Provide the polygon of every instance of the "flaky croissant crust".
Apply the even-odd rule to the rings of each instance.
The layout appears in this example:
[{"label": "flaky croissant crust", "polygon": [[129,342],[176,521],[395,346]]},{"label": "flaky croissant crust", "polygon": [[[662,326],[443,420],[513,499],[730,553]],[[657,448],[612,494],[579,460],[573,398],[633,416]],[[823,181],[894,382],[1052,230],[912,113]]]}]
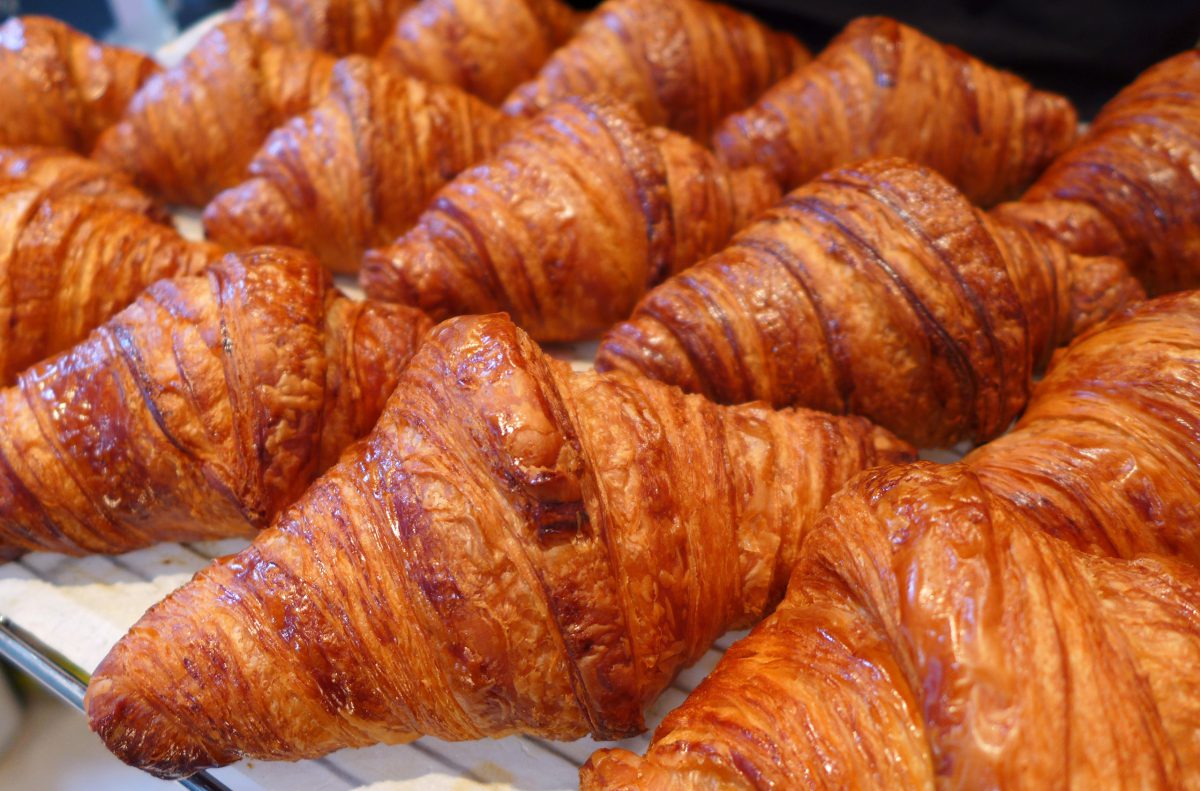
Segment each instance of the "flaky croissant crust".
[{"label": "flaky croissant crust", "polygon": [[365,57],[345,58],[334,67],[329,94],[320,103],[272,132],[247,168],[247,180],[219,194],[204,211],[205,230],[210,238],[234,250],[262,244],[286,245],[311,251],[333,272],[356,272],[365,249],[390,242],[407,229],[436,192],[457,174],[494,152],[516,125],[493,108],[451,86],[430,85],[399,76]]},{"label": "flaky croissant crust", "polygon": [[14,158],[0,154],[4,166],[26,171],[19,177],[0,181],[0,384],[9,384],[22,369],[83,339],[89,331],[130,303],[146,287],[160,278],[198,272],[221,254],[216,246],[186,240],[162,221],[162,208],[140,195],[125,180],[115,180],[101,167],[59,156],[19,154]]},{"label": "flaky croissant crust", "polygon": [[102,44],[65,24],[49,17],[25,16],[8,19],[0,28],[0,102],[5,109],[0,121],[0,145],[34,144],[63,147],[84,153],[88,152],[101,132],[117,120],[140,85],[160,68],[151,58],[133,51]]},{"label": "flaky croissant crust", "polygon": [[661,726],[645,759],[622,751],[597,753],[582,772],[582,788],[660,789],[792,787],[802,783],[899,788],[982,787],[1017,789],[1080,787],[1196,788],[1200,783],[1200,663],[1200,529],[1200,421],[1200,292],[1188,292],[1135,306],[1059,353],[1015,430],[953,465],[911,464],[866,473],[835,497],[807,538],[786,599],[777,612],[729,652],[713,674]]},{"label": "flaky croissant crust", "polygon": [[1119,260],[1072,257],[1057,244],[983,214],[935,172],[898,158],[869,160],[828,173],[793,192],[741,232],[726,249],[648,292],[629,319],[605,335],[596,360],[599,368],[635,371],[730,404],[760,398],[778,406],[793,405],[865,415],[921,446],[951,445],[968,437],[981,442],[1002,432],[1025,404],[1032,373],[1054,347],[1143,293]]},{"label": "flaky croissant crust", "polygon": [[294,115],[309,109],[327,94],[335,58],[310,49],[273,45],[257,37],[246,23],[226,22],[207,33],[180,64],[149,79],[133,98],[121,120],[99,138],[92,156],[132,174],[141,185],[172,203],[202,206],[221,190],[236,185],[244,178],[246,167],[270,131]]},{"label": "flaky croissant crust", "polygon": [[413,4],[413,0],[238,0],[229,13],[229,18],[247,24],[256,35],[282,45],[320,50],[338,56],[354,54],[374,54],[390,31],[400,13]]},{"label": "flaky croissant crust", "polygon": [[814,61],[771,87],[753,106],[724,120],[713,134],[713,147],[725,161],[738,167],[756,163],[769,169],[788,190],[798,187],[825,171],[869,156],[901,156],[938,170],[977,204],[988,206],[1013,197],[1074,141],[1077,119],[1074,109],[1065,97],[1036,90],[1015,75],[995,69],[951,46],[941,44],[912,28],[885,17],[864,17],[851,22]]},{"label": "flaky croissant crust", "polygon": [[367,252],[360,278],[369,296],[418,306],[436,318],[504,310],[538,341],[572,341],[594,337],[627,315],[647,288],[720,248],[747,219],[778,200],[778,187],[762,170],[730,171],[694,141],[666,130],[647,128],[629,106],[595,96],[558,102],[503,145],[495,154],[439,191],[411,230],[389,247]]},{"label": "flaky croissant crust", "polygon": [[265,525],[352,441],[369,430],[429,321],[414,309],[347,300],[327,285],[327,275],[309,255],[281,249],[265,249],[225,257],[201,275],[162,280],[77,346],[24,372],[13,387],[0,391],[0,543],[4,550],[48,550],[77,554],[124,551],[162,541],[245,535]]},{"label": "flaky croissant crust", "polygon": [[810,54],[792,36],[770,30],[756,20],[729,7],[700,0],[608,0],[594,10],[574,37],[552,55],[535,78],[514,89],[502,108],[513,115],[532,116],[556,101],[575,95],[606,94],[631,104],[649,124],[667,127],[705,141],[718,121],[729,113],[744,108],[772,84],[809,60]]},{"label": "flaky croissant crust", "polygon": [[377,54],[380,61],[414,78],[434,83],[455,85],[491,104],[499,104],[513,88],[534,76],[555,49],[566,41],[577,28],[583,16],[559,0],[422,0],[400,15],[392,32]]},{"label": "flaky croissant crust", "polygon": [[95,204],[134,212],[167,225],[171,223],[170,214],[164,206],[135,187],[127,175],[118,169],[60,148],[36,146],[0,147],[0,181],[24,180],[43,189],[44,197],[86,196]]},{"label": "flaky croissant crust", "polygon": [[548,358],[506,318],[497,315],[449,320],[434,331],[408,367],[377,427],[244,552],[219,562],[150,612],[95,671],[86,703],[93,727],[122,759],[162,776],[177,776],[249,756],[289,759],[320,755],[342,746],[408,741],[422,734],[462,740],[522,732],[553,738],[626,735],[642,729],[642,709],[723,630],[758,618],[778,598],[806,526],[828,497],[858,469],[911,455],[911,449],[860,419],[746,406],[729,409],[644,379],[573,372]]},{"label": "flaky croissant crust", "polygon": [[1018,202],[1001,207],[1005,217],[1052,236],[1078,253],[1116,255],[1124,258],[1152,294],[1200,287],[1200,177],[1200,52],[1189,50],[1150,68],[1101,109],[1085,138],[1056,160]]}]

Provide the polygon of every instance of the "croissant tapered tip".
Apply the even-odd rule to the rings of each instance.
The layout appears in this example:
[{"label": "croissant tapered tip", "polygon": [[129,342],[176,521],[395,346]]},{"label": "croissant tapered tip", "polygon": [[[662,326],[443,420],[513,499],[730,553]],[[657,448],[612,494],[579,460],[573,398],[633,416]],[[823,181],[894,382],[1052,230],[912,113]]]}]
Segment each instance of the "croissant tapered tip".
[{"label": "croissant tapered tip", "polygon": [[91,154],[92,159],[127,172],[133,172],[131,165],[137,161],[136,154],[137,140],[132,126],[128,121],[123,121],[114,125],[101,134]]},{"label": "croissant tapered tip", "polygon": [[206,207],[203,214],[204,229],[208,238],[230,249],[239,249],[268,244],[287,244],[300,236],[294,224],[296,215],[283,193],[270,181],[263,179],[253,179],[221,192]]},{"label": "croissant tapered tip", "polygon": [[690,359],[685,346],[665,325],[646,313],[638,313],[632,318],[613,327],[601,339],[595,361],[595,368],[601,372],[618,371],[639,375],[678,386],[687,392],[701,393],[713,398],[711,390]]},{"label": "croissant tapered tip", "polygon": [[1138,303],[1146,299],[1147,293],[1141,282],[1131,275],[1125,261],[1111,256],[1084,256],[1072,255],[1076,284],[1071,290],[1071,336],[1077,336],[1127,307]]},{"label": "croissant tapered tip", "polygon": [[917,450],[914,446],[898,437],[887,429],[872,425],[864,418],[862,423],[870,425],[870,441],[874,451],[877,466],[909,463],[917,459]]},{"label": "croissant tapered tip", "polygon": [[177,779],[189,776],[203,768],[227,764],[237,760],[237,755],[217,756],[189,730],[180,723],[163,716],[145,696],[141,685],[123,683],[139,675],[125,668],[123,642],[118,644],[95,671],[84,700],[84,708],[91,730],[99,736],[109,750],[123,762],[162,779]]}]

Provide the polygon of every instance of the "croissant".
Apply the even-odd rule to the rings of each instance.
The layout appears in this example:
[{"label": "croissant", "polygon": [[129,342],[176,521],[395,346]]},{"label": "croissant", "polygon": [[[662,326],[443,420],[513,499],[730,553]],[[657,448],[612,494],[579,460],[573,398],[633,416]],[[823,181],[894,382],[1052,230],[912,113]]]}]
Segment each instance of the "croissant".
[{"label": "croissant", "polygon": [[785,601],[750,637],[734,645],[711,676],[661,725],[645,758],[622,751],[599,752],[582,769],[583,789],[918,788],[1093,788],[1190,789],[1200,786],[1200,572],[1200,474],[1200,291],[1141,304],[1058,355],[1015,431],[952,466],[910,465],[869,472],[834,498],[807,538]]},{"label": "croissant", "polygon": [[808,51],[789,35],[774,32],[752,18],[721,5],[698,0],[606,0],[588,18],[573,39],[554,53],[535,78],[516,88],[503,106],[504,111],[517,116],[532,116],[555,101],[575,95],[602,93],[629,102],[649,124],[668,127],[705,141],[721,118],[750,104],[771,85],[810,59]]},{"label": "croissant", "polygon": [[795,191],[741,232],[725,250],[647,293],[629,321],[614,327],[602,340],[596,366],[637,372],[728,403],[760,398],[776,405],[801,405],[837,413],[863,414],[921,447],[951,445],[963,439],[985,440],[1001,433],[1025,404],[1031,375],[1053,348],[1143,293],[1119,259],[1074,257],[1054,242],[987,217],[935,172],[898,158],[871,160],[826,174]]},{"label": "croissant", "polygon": [[164,224],[171,224],[171,218],[165,207],[136,188],[124,173],[108,166],[62,149],[34,146],[0,147],[0,182],[22,179],[44,189],[43,196],[60,197],[69,195],[86,196],[96,204],[137,213]]},{"label": "croissant", "polygon": [[5,108],[0,120],[0,145],[35,144],[67,148],[83,152],[89,151],[100,133],[119,118],[136,89],[159,68],[151,58],[130,50],[101,44],[69,26],[48,17],[26,16],[12,18],[0,26],[0,107]]},{"label": "croissant", "polygon": [[338,56],[375,53],[389,33],[401,12],[413,4],[413,0],[239,0],[229,12],[229,18],[249,25],[256,35],[281,45],[319,50]]},{"label": "croissant", "polygon": [[642,708],[725,629],[755,620],[777,600],[806,525],[833,492],[861,468],[911,456],[911,449],[864,420],[754,406],[723,407],[654,382],[622,375],[579,373],[549,358],[505,316],[453,318],[432,331],[411,361],[376,428],[243,552],[218,561],[146,615],[95,670],[86,703],[92,727],[122,760],[165,778],[249,757],[287,759],[318,756],[343,746],[406,742],[424,734],[459,740],[524,732],[562,740],[590,733],[609,738],[642,730]]},{"label": "croissant", "polygon": [[1013,74],[1000,71],[891,19],[876,17],[854,20],[814,61],[772,87],[753,106],[722,121],[712,139],[720,158],[735,166],[758,164],[768,168],[787,189],[795,188],[829,169],[872,156],[902,156],[938,170],[977,204],[989,205],[1014,197],[1075,139],[1076,113],[1065,97],[1036,90]]},{"label": "croissant", "polygon": [[1191,49],[1148,70],[1101,109],[1085,138],[1056,160],[1018,202],[998,209],[1009,219],[1049,233],[1078,253],[1117,255],[1124,258],[1152,294],[1200,287],[1200,154],[1200,52]]},{"label": "croissant", "polygon": [[221,259],[203,274],[159,281],[77,346],[22,373],[15,385],[0,392],[0,550],[48,550],[73,554],[122,552],[166,540],[193,540],[244,535],[264,526],[347,446],[370,429],[430,320],[414,309],[346,299],[327,285],[327,276],[312,257],[298,251],[265,248]]},{"label": "croissant", "polygon": [[503,145],[492,158],[464,173],[440,191],[412,229],[392,246],[366,253],[360,278],[368,296],[417,305],[434,317],[505,311],[537,340],[568,341],[592,337],[628,315],[646,288],[721,248],[740,225],[779,198],[778,187],[763,170],[728,171],[708,151],[684,136],[643,125],[631,108],[606,100],[577,98],[558,103]]},{"label": "croissant", "polygon": [[580,16],[559,0],[422,0],[400,16],[392,33],[377,54],[380,61],[412,77],[434,83],[455,85],[491,104],[498,104],[519,84],[533,77],[555,49],[575,33]]},{"label": "croissant", "polygon": [[219,194],[203,212],[207,236],[233,250],[264,244],[280,244],[309,250],[334,272],[355,272],[367,247],[385,244],[409,228],[431,196],[457,174],[492,153],[514,125],[491,107],[449,86],[435,86],[402,78],[363,57],[351,57],[335,65],[329,94],[321,103],[272,132],[248,167],[250,179]]},{"label": "croissant", "polygon": [[93,156],[131,173],[140,185],[174,204],[203,205],[222,189],[239,184],[250,161],[271,130],[317,103],[328,91],[334,59],[317,51],[263,44],[245,24],[229,22],[210,31],[180,64],[149,79],[131,102],[122,120],[107,130],[98,140]]},{"label": "croissant", "polygon": [[[87,191],[69,192],[63,186],[87,184],[79,179],[78,164],[52,171],[44,162],[35,178],[0,179],[0,384],[8,384],[26,367],[83,339],[89,331],[130,303],[145,287],[164,277],[198,272],[221,254],[214,245],[187,241],[165,223],[153,204],[139,212],[130,211],[131,187],[123,184],[121,193],[94,195]],[[105,183],[93,179],[91,187]]]}]

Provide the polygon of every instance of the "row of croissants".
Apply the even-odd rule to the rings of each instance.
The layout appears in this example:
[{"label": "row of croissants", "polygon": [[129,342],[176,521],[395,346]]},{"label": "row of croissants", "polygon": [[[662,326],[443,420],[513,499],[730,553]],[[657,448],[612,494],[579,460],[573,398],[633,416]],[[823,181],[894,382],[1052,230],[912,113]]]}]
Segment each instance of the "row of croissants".
[{"label": "row of croissants", "polygon": [[[0,28],[0,555],[121,553],[161,542],[243,537],[249,541],[148,611],[94,671],[85,703],[92,727],[122,760],[166,779],[246,759],[295,760],[368,744],[510,736],[618,739],[645,730],[644,710],[726,631],[758,625],[659,728],[646,754],[602,750],[581,769],[584,789],[1200,789],[1200,318],[1200,188],[1200,51],[1158,63],[1106,104],[1083,134],[1071,103],[888,18],[857,19],[814,58],[793,37],[706,0],[608,0],[586,15],[552,0],[243,0],[170,69],[41,17],[14,18]],[[575,371],[538,344],[599,339],[594,371]],[[166,205],[203,207],[205,242],[180,236]],[[956,464],[918,462],[915,447],[978,446]],[[368,299],[347,298],[329,274],[357,274]]]}]

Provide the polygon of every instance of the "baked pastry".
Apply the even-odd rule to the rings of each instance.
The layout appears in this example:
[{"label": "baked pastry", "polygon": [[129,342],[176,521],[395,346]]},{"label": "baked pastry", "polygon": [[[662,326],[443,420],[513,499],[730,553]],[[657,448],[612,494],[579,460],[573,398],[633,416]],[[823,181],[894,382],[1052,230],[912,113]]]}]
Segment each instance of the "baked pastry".
[{"label": "baked pastry", "polygon": [[368,432],[429,321],[415,309],[347,300],[327,285],[327,276],[312,257],[298,251],[266,248],[222,259],[202,274],[159,281],[77,346],[22,373],[15,385],[0,392],[0,551],[45,550],[75,554],[121,552],[158,542],[248,535],[265,525],[353,440]]},{"label": "baked pastry", "polygon": [[1055,161],[1018,202],[998,209],[1009,219],[1050,234],[1078,253],[1122,256],[1152,294],[1200,286],[1200,52],[1190,50],[1150,68],[1101,109],[1085,138]]},{"label": "baked pastry", "polygon": [[646,379],[573,371],[550,359],[503,315],[451,319],[432,331],[409,365],[376,428],[243,552],[218,561],[145,615],[94,672],[85,703],[92,727],[122,760],[165,778],[247,757],[285,759],[319,756],[344,746],[411,741],[423,734],[459,740],[521,732],[557,739],[622,736],[642,730],[642,709],[723,630],[758,619],[777,600],[806,526],[830,495],[859,469],[910,455],[910,449],[864,420],[800,411],[775,412],[762,405],[723,407]]},{"label": "baked pastry", "polygon": [[229,12],[229,18],[249,25],[256,35],[282,45],[320,50],[338,56],[354,54],[374,54],[390,32],[399,14],[413,4],[413,0],[239,0]]},{"label": "baked pastry", "polygon": [[145,287],[164,277],[196,273],[220,256],[220,249],[210,244],[187,241],[162,221],[160,210],[151,203],[134,212],[136,194],[126,182],[118,191],[96,195],[90,190],[107,182],[97,176],[100,166],[87,167],[59,159],[57,165],[45,158],[28,169],[29,178],[0,179],[0,384],[10,384],[14,376],[28,366],[83,339],[89,331],[130,303]]},{"label": "baked pastry", "polygon": [[730,404],[760,398],[777,406],[800,405],[832,412],[863,414],[921,447],[948,446],[968,438],[980,443],[1001,433],[1024,407],[1035,365],[1071,336],[1143,294],[1119,259],[1073,257],[1055,243],[987,217],[935,172],[897,158],[870,160],[826,174],[795,191],[740,233],[726,249],[648,292],[631,317],[604,337],[597,358],[598,368],[632,370]]},{"label": "baked pastry", "polygon": [[450,86],[435,86],[401,77],[363,57],[350,57],[335,65],[329,94],[321,103],[272,132],[248,167],[248,180],[219,194],[204,211],[207,236],[231,250],[266,244],[285,245],[310,250],[333,272],[356,272],[366,248],[391,242],[414,222],[431,196],[458,173],[492,153],[516,124],[484,103]]},{"label": "baked pastry", "polygon": [[67,148],[86,153],[102,131],[117,120],[140,85],[160,68],[152,59],[134,51],[102,44],[61,22],[47,17],[27,16],[12,18],[0,25],[0,107],[5,108],[0,118],[0,145],[34,144]]},{"label": "baked pastry", "polygon": [[553,51],[570,37],[578,27],[581,16],[560,0],[423,0],[401,14],[391,35],[384,43],[377,56],[380,61],[412,77],[433,83],[454,85],[492,104],[499,104],[513,88],[534,76]]},{"label": "baked pastry", "polygon": [[270,131],[292,116],[311,108],[327,93],[335,59],[314,50],[263,43],[245,23],[227,22],[208,32],[180,64],[149,79],[133,99],[121,121],[107,130],[98,140],[93,156],[131,173],[139,184],[169,202],[202,206],[218,192],[240,182],[251,159]]},{"label": "baked pastry", "polygon": [[807,538],[784,604],[746,639],[733,646],[709,678],[661,725],[645,758],[622,751],[601,751],[583,768],[583,789],[930,788],[1196,788],[1200,778],[1200,619],[1200,507],[1200,422],[1200,292],[1146,302],[1076,342],[1052,364],[1015,431],[954,465],[903,465],[868,473],[835,497]]},{"label": "baked pastry", "polygon": [[936,169],[974,202],[986,206],[1014,197],[1075,139],[1077,115],[1066,97],[1036,90],[1015,75],[990,67],[954,47],[937,42],[914,29],[887,18],[869,17],[853,21],[814,61],[772,87],[753,106],[724,120],[712,138],[715,149],[724,161],[736,166],[763,165],[790,190],[827,170],[871,156],[901,156]]},{"label": "baked pastry", "polygon": [[577,95],[603,93],[633,105],[648,124],[667,127],[705,141],[721,118],[752,103],[765,89],[811,58],[808,52],[791,36],[771,30],[757,21],[726,6],[699,0],[608,0],[594,10],[575,36],[551,56],[535,78],[515,89],[502,108],[517,116],[531,116],[558,100]]},{"label": "baked pastry", "polygon": [[126,175],[118,170],[64,149],[36,146],[16,146],[12,147],[0,147],[0,181],[25,180],[43,189],[42,195],[46,197],[85,196],[95,204],[136,213],[165,224],[171,224],[171,217],[165,207],[135,187]]},{"label": "baked pastry", "polygon": [[360,277],[368,296],[417,305],[437,319],[463,314],[505,311],[538,341],[570,341],[594,337],[630,312],[647,287],[717,251],[750,217],[779,200],[779,188],[762,169],[730,171],[696,142],[668,130],[645,127],[630,107],[597,97],[571,99],[554,105],[502,146],[495,155],[443,187],[411,230],[389,247],[367,252]]}]

